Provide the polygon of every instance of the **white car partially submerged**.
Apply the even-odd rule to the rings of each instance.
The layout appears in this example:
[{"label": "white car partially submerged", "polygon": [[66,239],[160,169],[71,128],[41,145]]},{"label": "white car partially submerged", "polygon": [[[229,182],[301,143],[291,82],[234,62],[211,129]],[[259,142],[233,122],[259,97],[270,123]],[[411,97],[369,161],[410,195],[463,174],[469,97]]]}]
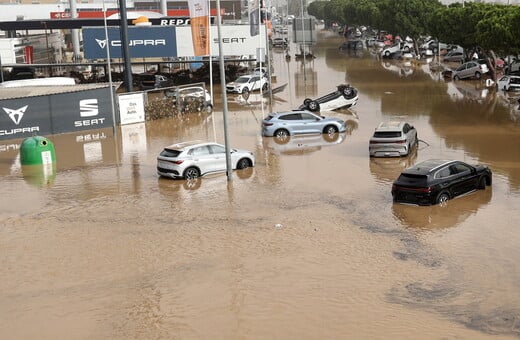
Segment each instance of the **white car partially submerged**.
[{"label": "white car partially submerged", "polygon": [[510,91],[520,91],[520,76],[509,75],[505,75],[499,79],[497,83],[498,88],[499,90]]},{"label": "white car partially submerged", "polygon": [[308,110],[313,112],[326,111],[331,111],[344,108],[349,108],[357,104],[358,98],[357,90],[349,84],[343,84],[338,86],[337,85],[337,90],[314,100],[309,98],[305,99],[303,103],[299,108],[301,110]]}]

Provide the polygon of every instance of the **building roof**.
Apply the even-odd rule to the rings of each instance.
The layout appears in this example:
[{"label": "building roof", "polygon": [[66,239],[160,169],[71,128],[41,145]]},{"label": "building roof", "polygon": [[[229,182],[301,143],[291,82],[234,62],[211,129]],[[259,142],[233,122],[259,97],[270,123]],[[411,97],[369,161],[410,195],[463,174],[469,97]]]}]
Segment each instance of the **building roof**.
[{"label": "building roof", "polygon": [[[0,89],[0,100],[25,98],[39,96],[45,96],[55,94],[71,93],[76,92],[87,90],[107,88],[110,86],[109,83],[97,83],[93,84],[64,85],[52,86],[33,86],[10,88],[6,88]],[[117,88],[122,84],[118,82],[113,84]]]}]

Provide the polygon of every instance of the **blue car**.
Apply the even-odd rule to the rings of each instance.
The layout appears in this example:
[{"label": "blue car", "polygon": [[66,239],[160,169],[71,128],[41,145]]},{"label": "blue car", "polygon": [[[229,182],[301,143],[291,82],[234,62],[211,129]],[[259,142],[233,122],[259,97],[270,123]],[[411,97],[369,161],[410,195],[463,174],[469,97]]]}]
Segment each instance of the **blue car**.
[{"label": "blue car", "polygon": [[332,134],[346,131],[346,122],[338,118],[321,116],[306,110],[295,110],[293,111],[270,113],[262,122],[262,135],[270,137],[274,136],[278,138],[284,138],[298,134],[317,133]]}]

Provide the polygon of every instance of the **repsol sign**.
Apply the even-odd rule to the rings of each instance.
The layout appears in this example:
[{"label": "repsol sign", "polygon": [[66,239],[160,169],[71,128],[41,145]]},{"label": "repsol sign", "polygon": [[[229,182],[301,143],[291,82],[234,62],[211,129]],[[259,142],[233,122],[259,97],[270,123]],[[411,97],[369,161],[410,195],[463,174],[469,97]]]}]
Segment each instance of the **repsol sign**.
[{"label": "repsol sign", "polygon": [[[150,27],[128,27],[128,39],[129,53],[131,58],[159,57],[171,57],[177,55],[176,38],[175,27],[171,26],[156,27],[152,26]],[[122,58],[122,44],[119,27],[108,27],[106,33],[104,28],[85,28],[82,30],[85,56],[88,59],[107,59],[107,48],[110,48],[109,53],[111,58]]]}]

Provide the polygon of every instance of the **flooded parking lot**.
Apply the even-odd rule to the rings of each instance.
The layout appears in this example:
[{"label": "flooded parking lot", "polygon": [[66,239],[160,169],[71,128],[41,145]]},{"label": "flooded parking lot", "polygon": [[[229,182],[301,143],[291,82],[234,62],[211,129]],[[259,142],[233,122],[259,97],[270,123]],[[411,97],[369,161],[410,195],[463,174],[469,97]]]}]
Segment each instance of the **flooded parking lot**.
[{"label": "flooded parking lot", "polygon": [[[235,94],[229,97],[228,121],[231,146],[255,151],[256,168],[235,171],[229,183],[224,175],[210,176],[194,183],[158,178],[155,159],[163,147],[177,141],[198,139],[224,141],[222,110],[218,100],[213,114],[196,114],[124,126],[115,130],[49,136],[56,148],[56,169],[37,173],[19,166],[18,141],[4,142],[0,150],[0,175],[3,194],[0,199],[0,334],[11,339],[73,338],[150,339],[335,339],[339,338],[508,339],[520,337],[520,234],[518,230],[520,195],[520,109],[514,99],[489,89],[479,82],[446,82],[425,63],[383,62],[368,52],[352,54],[339,51],[340,36],[321,31],[315,59],[302,63],[275,51],[272,59],[278,84],[289,83],[285,91],[274,95],[273,111],[297,108],[305,98],[315,98],[334,90],[337,84],[349,83],[358,89],[359,101],[353,109],[324,114],[347,120],[347,131],[330,140],[319,135],[294,137],[284,144],[260,136],[260,122],[270,109],[262,97],[254,93],[247,100]],[[493,187],[448,202],[447,206],[418,207],[392,204],[390,191],[393,180],[408,166],[429,158],[461,159],[469,163],[486,163],[493,171]],[[418,149],[406,158],[369,158],[368,141],[379,121],[404,118],[416,127],[420,141]]]}]

